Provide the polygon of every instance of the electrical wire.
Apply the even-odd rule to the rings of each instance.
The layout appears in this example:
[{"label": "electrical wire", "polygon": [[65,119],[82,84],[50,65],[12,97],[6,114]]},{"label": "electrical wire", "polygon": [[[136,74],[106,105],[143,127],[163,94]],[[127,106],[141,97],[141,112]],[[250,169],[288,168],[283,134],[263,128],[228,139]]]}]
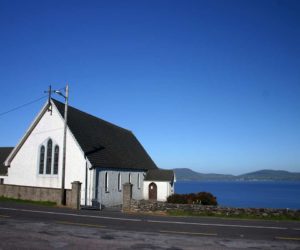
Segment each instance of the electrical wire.
[{"label": "electrical wire", "polygon": [[63,87],[59,89],[57,90],[59,91],[67,89],[65,88],[67,87]]},{"label": "electrical wire", "polygon": [[4,112],[0,113],[0,117],[7,114],[20,109],[27,106],[37,102],[49,96],[47,95],[45,95],[37,99],[33,100],[29,102],[16,107]]}]

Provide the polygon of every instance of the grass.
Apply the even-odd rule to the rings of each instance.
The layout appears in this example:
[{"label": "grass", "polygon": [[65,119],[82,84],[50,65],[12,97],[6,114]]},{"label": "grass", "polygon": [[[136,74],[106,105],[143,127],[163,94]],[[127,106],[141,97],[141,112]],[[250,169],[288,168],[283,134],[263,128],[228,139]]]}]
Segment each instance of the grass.
[{"label": "grass", "polygon": [[236,214],[228,214],[230,215],[219,213],[221,214],[217,214],[209,212],[201,212],[201,213],[193,211],[175,210],[170,210],[166,212],[168,213],[166,214],[173,216],[183,216],[212,217],[224,218],[235,219],[248,219],[263,220],[267,220],[294,221],[300,221],[300,217],[296,217],[288,214],[282,214],[277,216],[273,215],[264,216],[260,215],[250,214],[245,214],[247,213],[235,215]]},{"label": "grass", "polygon": [[46,206],[50,206],[52,207],[57,205],[57,203],[56,202],[48,201],[39,201],[25,200],[13,198],[9,198],[1,196],[0,197],[0,202],[3,201],[10,201],[19,203],[28,204],[41,205]]}]

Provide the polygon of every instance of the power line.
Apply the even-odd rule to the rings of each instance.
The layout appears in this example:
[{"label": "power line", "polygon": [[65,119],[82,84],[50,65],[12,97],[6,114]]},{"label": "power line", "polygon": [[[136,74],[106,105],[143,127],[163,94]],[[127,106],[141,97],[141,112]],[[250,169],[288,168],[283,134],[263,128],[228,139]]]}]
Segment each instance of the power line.
[{"label": "power line", "polygon": [[48,95],[45,95],[37,99],[33,100],[29,102],[16,107],[7,111],[0,113],[0,117],[9,113],[17,110],[32,104],[41,100],[45,98],[46,97],[48,97]]}]

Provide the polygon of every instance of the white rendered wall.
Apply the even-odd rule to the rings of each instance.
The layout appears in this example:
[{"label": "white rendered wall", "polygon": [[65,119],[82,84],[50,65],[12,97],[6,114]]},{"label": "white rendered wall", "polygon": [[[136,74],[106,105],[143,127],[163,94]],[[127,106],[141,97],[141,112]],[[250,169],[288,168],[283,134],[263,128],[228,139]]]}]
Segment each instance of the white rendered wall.
[{"label": "white rendered wall", "polygon": [[[64,124],[63,119],[53,104],[52,116],[50,112],[46,112],[17,153],[12,161],[8,170],[8,176],[5,181],[6,184],[56,188],[61,188],[61,178],[63,143],[63,130]],[[69,129],[67,131],[66,161],[65,184],[65,188],[70,190],[72,181],[80,181],[82,184],[82,189],[81,202],[83,205],[83,200],[85,189],[85,177],[86,161],[82,151]],[[59,159],[58,174],[56,175],[39,174],[39,149],[42,143],[46,145],[48,138],[51,138],[53,142],[53,151],[55,145],[59,145]],[[46,152],[45,154],[45,163],[46,161]],[[52,156],[52,165],[54,159]],[[91,194],[89,194],[89,198],[91,198]],[[89,169],[88,173],[91,174]]]},{"label": "white rendered wall", "polygon": [[[123,204],[123,184],[128,183],[129,181],[129,173],[131,176],[131,184],[133,184],[132,191],[132,199],[139,200],[143,199],[144,171],[134,171],[118,170],[106,169],[108,170],[101,169],[97,169],[98,183],[97,197],[95,197],[101,204],[108,207]],[[105,175],[106,171],[108,175],[108,192],[105,191]],[[118,190],[118,176],[119,172],[121,175],[121,190]],[[140,177],[140,189],[137,184],[138,179],[138,173]]]},{"label": "white rendered wall", "polygon": [[174,192],[174,188],[172,187],[170,182],[156,181],[144,181],[144,199],[147,200],[149,199],[149,184],[154,183],[157,185],[157,200],[160,201],[166,201],[168,196],[172,195]]},{"label": "white rendered wall", "polygon": [[[86,181],[87,179],[87,184],[86,186],[85,181],[86,180],[82,181],[81,194],[81,205],[88,205],[86,206],[92,205],[92,199],[94,198],[95,184],[95,169],[91,169],[91,166],[89,162],[87,160],[87,176]],[[86,172],[84,175],[84,179],[85,177],[85,176]],[[87,194],[86,192],[87,190]]]}]

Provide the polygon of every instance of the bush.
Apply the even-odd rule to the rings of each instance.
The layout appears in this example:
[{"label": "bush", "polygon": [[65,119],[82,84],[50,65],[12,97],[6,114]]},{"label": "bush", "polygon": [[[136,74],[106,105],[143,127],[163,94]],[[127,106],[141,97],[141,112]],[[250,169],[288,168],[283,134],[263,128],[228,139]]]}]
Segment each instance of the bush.
[{"label": "bush", "polygon": [[200,193],[181,194],[174,194],[168,197],[167,200],[168,203],[183,204],[193,204],[212,205],[218,205],[216,197],[211,194],[212,193],[204,192],[198,192]]}]

